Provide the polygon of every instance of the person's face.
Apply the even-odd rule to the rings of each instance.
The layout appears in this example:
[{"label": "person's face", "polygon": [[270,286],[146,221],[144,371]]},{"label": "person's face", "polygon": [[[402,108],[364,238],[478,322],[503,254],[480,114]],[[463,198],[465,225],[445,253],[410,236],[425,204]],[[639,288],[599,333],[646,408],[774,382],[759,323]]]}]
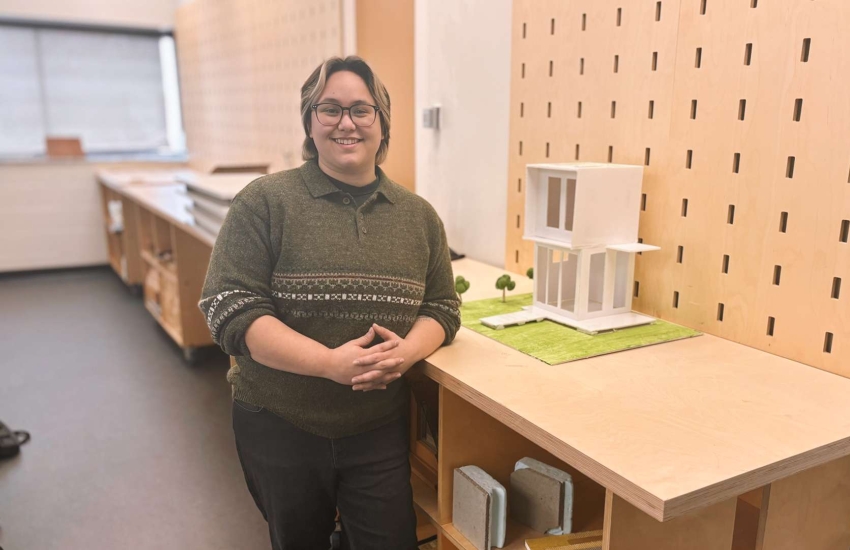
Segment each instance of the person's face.
[{"label": "person's face", "polygon": [[[380,145],[382,134],[380,114],[371,126],[358,126],[353,123],[350,113],[347,109],[338,123],[332,126],[323,125],[318,121],[316,111],[313,109],[310,135],[313,139],[318,153],[320,163],[340,174],[361,174],[367,172],[374,173],[376,154]],[[375,101],[362,78],[354,73],[347,71],[339,71],[330,76],[325,87],[316,103],[332,103],[346,108],[359,104],[376,105]]]}]

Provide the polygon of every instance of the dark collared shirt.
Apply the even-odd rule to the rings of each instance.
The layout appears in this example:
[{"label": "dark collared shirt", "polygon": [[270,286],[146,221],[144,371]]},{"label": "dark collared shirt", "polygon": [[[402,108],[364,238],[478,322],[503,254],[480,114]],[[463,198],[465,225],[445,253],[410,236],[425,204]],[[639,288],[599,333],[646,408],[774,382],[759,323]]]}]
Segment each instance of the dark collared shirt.
[{"label": "dark collared shirt", "polygon": [[347,194],[357,207],[361,206],[376,190],[380,182],[377,178],[372,182],[364,186],[356,186],[345,183],[329,176],[328,178],[342,193]]}]

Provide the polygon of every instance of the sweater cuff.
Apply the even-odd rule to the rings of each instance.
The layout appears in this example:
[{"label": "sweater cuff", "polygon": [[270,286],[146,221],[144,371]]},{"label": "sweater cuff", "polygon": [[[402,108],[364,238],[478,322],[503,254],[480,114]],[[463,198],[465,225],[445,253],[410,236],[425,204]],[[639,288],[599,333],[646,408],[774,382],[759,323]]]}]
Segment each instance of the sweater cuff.
[{"label": "sweater cuff", "polygon": [[221,332],[219,344],[227,355],[250,357],[250,351],[245,341],[245,336],[252,323],[261,317],[274,314],[264,308],[257,308],[248,310],[232,318]]}]

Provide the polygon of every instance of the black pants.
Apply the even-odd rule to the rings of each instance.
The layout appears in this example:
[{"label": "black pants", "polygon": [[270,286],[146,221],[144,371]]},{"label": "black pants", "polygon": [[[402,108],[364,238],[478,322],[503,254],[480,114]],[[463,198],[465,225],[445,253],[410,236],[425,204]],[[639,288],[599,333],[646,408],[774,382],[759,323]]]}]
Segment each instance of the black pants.
[{"label": "black pants", "polygon": [[408,452],[408,423],[404,417],[369,432],[339,439],[328,439],[304,432],[274,413],[234,400],[233,423],[237,449],[249,490],[269,525],[272,548],[276,550],[328,550],[335,525],[335,516],[338,508],[343,531],[342,548],[353,550],[416,550],[416,517],[413,509]]}]

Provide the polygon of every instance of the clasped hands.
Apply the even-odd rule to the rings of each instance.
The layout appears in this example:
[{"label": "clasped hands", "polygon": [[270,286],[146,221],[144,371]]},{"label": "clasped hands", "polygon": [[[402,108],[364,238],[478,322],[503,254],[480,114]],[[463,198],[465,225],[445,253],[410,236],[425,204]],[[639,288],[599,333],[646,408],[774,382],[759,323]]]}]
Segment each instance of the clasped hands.
[{"label": "clasped hands", "polygon": [[[365,335],[331,350],[330,379],[341,384],[352,385],[354,391],[366,391],[386,389],[387,385],[401,377],[413,363],[410,359],[410,351],[405,340],[386,328],[373,324]],[[366,348],[374,339],[377,334],[385,341],[370,348]]]}]

